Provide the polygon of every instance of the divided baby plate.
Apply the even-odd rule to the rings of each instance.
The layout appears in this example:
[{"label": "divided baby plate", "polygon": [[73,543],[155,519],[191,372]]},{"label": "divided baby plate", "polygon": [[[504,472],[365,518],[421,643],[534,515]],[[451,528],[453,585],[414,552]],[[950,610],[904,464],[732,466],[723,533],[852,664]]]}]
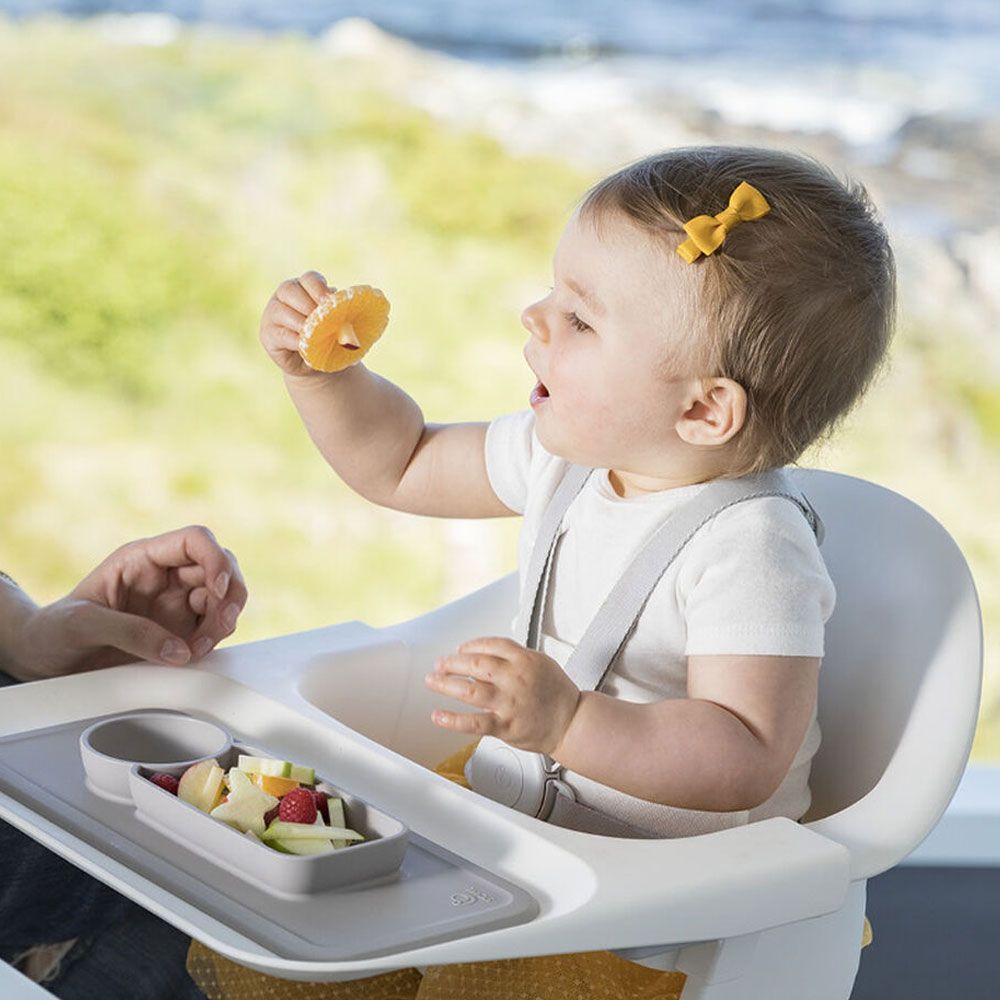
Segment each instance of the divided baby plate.
[{"label": "divided baby plate", "polygon": [[239,756],[271,757],[265,749],[234,741],[228,732],[213,723],[175,713],[131,713],[103,720],[88,727],[80,736],[80,751],[89,786],[96,794],[134,802],[138,819],[174,839],[206,859],[225,866],[231,875],[280,893],[303,894],[338,888],[396,872],[407,850],[408,829],[396,819],[337,789],[344,808],[346,826],[362,835],[365,839],[319,855],[286,854],[232,827],[149,780],[156,771],[180,777],[191,765],[213,759],[225,773],[237,765]]},{"label": "divided baby plate", "polygon": [[[58,830],[57,839],[69,846],[80,842],[96,852],[144,898],[155,897],[166,913],[184,911],[190,927],[199,922],[196,914],[229,928],[268,956],[291,961],[330,962],[368,958],[531,921],[539,912],[538,902],[521,887],[422,836],[351,791],[342,771],[331,783],[344,803],[345,825],[366,839],[317,855],[285,854],[253,839],[148,780],[158,770],[179,777],[193,763],[214,759],[224,770],[236,765],[239,755],[285,758],[279,747],[261,747],[222,726],[196,709],[132,709],[132,711],[70,721],[0,737],[0,792]],[[310,768],[316,762],[303,758],[294,762]]]}]

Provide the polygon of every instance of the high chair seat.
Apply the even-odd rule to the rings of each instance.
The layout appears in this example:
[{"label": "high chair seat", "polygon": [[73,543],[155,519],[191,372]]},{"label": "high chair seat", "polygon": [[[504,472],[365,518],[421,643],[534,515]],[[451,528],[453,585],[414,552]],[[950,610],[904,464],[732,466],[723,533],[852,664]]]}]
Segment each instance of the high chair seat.
[{"label": "high chair seat", "polygon": [[[867,880],[897,864],[922,842],[944,813],[966,767],[977,721],[982,677],[982,622],[975,585],[963,555],[945,528],[917,504],[890,490],[859,478],[822,470],[794,469],[791,474],[827,526],[821,551],[837,590],[836,609],[826,628],[825,653],[820,673],[818,715],[823,739],[811,771],[812,804],[799,826],[847,851],[843,902],[838,908],[785,923],[771,904],[787,890],[778,844],[745,858],[749,876],[760,865],[751,895],[718,896],[717,935],[698,928],[699,941],[664,942],[661,947],[618,949],[617,954],[656,968],[678,968],[689,974],[683,1000],[848,1000],[858,970]],[[486,631],[486,611],[497,631],[507,632],[517,599],[514,575],[470,597],[481,607],[464,612]],[[706,894],[719,891],[711,863],[702,870]],[[746,828],[712,836],[748,836],[753,832]],[[789,853],[788,866],[804,863],[803,857]],[[738,922],[738,935],[726,930]]]},{"label": "high chair seat", "polygon": [[[837,590],[836,608],[826,628],[825,653],[820,672],[818,706],[822,742],[811,769],[812,804],[801,823],[808,829],[848,848],[850,889],[844,912],[815,920],[829,925],[829,936],[792,925],[763,932],[754,943],[722,938],[714,944],[675,954],[676,966],[695,972],[683,998],[753,997],[848,1000],[856,976],[866,880],[896,865],[921,843],[945,812],[967,764],[977,720],[982,680],[982,623],[976,588],[964,557],[949,533],[925,510],[899,494],[862,479],[821,470],[796,469],[793,476],[825,522],[826,535],[821,551]],[[710,967],[728,952],[759,952],[736,962],[732,981]],[[832,962],[842,967],[829,988],[820,977]],[[833,925],[846,923],[852,932],[838,936]]]}]

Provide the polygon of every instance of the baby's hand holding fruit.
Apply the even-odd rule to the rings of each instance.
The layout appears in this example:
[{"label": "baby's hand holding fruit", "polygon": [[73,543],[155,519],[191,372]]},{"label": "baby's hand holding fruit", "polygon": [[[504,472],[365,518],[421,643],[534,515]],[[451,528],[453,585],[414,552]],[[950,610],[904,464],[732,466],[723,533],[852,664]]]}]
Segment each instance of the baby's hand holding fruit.
[{"label": "baby's hand holding fruit", "polygon": [[290,279],[280,285],[265,308],[261,323],[260,339],[270,356],[287,375],[305,377],[340,371],[357,363],[380,337],[388,322],[389,302],[381,290],[368,285],[357,285],[338,290],[330,288],[319,272],[307,272],[297,279]]},{"label": "baby's hand holding fruit", "polygon": [[304,360],[299,352],[299,343],[306,319],[323,299],[333,291],[327,284],[323,275],[315,271],[309,271],[297,278],[288,279],[280,284],[266,305],[262,315],[260,327],[260,340],[268,354],[278,367],[287,375],[302,377],[314,376],[316,372]]}]

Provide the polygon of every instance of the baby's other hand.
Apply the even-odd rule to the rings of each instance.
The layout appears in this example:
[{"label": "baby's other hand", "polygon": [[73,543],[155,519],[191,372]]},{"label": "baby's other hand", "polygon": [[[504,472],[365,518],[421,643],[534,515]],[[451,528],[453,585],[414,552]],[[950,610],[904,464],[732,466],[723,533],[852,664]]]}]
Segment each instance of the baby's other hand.
[{"label": "baby's other hand", "polygon": [[324,377],[324,373],[315,371],[305,363],[298,351],[299,340],[307,317],[325,296],[336,290],[328,285],[323,275],[315,271],[309,271],[297,278],[289,279],[281,283],[266,305],[262,315],[259,334],[261,342],[271,358],[282,371],[288,375],[299,377]]},{"label": "baby's other hand", "polygon": [[461,732],[495,736],[520,749],[551,754],[559,744],[575,714],[580,698],[580,691],[558,663],[550,657],[503,637],[484,637],[462,643],[454,654],[439,658],[433,672],[425,678],[429,688],[479,708],[480,712],[460,713],[436,710],[431,717],[434,724]]}]

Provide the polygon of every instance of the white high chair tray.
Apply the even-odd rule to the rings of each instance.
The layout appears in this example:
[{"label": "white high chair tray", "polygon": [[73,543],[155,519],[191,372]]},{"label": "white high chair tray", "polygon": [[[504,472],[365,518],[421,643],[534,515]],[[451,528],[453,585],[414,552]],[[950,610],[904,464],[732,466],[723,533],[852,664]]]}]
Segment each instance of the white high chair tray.
[{"label": "white high chair tray", "polygon": [[85,719],[0,739],[0,788],[74,836],[278,955],[302,960],[363,958],[529,919],[539,911],[536,902],[521,889],[420,838],[411,839],[399,871],[340,888],[300,895],[282,895],[230,874],[227,858],[206,856],[140,818],[133,802],[115,801],[97,794],[87,785],[79,751],[80,733],[95,720]]},{"label": "white high chair tray", "polygon": [[[65,805],[65,790],[83,780],[73,735],[55,741],[64,757],[56,768],[43,762],[15,781],[8,766],[0,774],[0,818],[220,953],[266,973],[302,980],[343,980],[409,966],[603,949],[655,948],[736,935],[832,912],[842,905],[849,885],[846,848],[787,819],[771,819],[740,828],[681,840],[612,839],[555,827],[507,809],[428,770],[467,740],[432,726],[429,711],[441,701],[422,681],[434,659],[471,635],[503,632],[496,594],[512,582],[509,578],[408,623],[379,630],[354,622],[217,651],[196,669],[134,665],[0,689],[0,737],[24,735],[3,745],[25,747],[46,728],[78,733],[87,719],[142,709],[172,709],[217,722],[239,738],[315,768],[317,773],[410,827],[410,845],[399,878],[297,901],[280,900],[236,879],[191,877],[190,856],[172,841],[142,840],[123,813],[102,823],[123,837],[107,839],[79,800]],[[758,890],[768,886],[765,913]]]}]

